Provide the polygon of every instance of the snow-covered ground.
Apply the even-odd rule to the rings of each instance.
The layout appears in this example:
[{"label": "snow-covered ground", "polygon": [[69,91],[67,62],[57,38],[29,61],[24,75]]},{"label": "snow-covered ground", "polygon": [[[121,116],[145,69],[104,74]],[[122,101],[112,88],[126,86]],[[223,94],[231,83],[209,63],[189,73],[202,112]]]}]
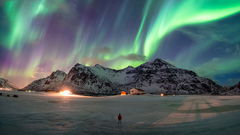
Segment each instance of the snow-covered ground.
[{"label": "snow-covered ground", "polygon": [[[0,91],[4,95],[0,97],[0,134],[3,135],[60,135],[90,135],[113,134],[126,135],[130,134],[147,135],[166,135],[170,134],[187,135],[210,135],[214,134],[223,135],[233,135],[240,134],[240,96],[167,96],[163,97],[155,95],[133,96],[121,96],[99,97],[71,96],[66,97],[55,93],[36,93]],[[121,125],[119,127],[116,118],[118,113],[123,114],[123,120]],[[7,97],[7,95],[19,94],[18,98],[11,97]]]}]

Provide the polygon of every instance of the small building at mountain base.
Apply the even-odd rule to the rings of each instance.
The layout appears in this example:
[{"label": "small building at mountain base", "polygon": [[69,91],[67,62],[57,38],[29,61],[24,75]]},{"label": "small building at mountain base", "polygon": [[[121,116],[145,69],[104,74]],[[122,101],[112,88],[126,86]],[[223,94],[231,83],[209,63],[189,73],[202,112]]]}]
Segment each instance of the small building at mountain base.
[{"label": "small building at mountain base", "polygon": [[144,90],[140,89],[132,88],[130,91],[130,95],[141,95],[146,94]]}]

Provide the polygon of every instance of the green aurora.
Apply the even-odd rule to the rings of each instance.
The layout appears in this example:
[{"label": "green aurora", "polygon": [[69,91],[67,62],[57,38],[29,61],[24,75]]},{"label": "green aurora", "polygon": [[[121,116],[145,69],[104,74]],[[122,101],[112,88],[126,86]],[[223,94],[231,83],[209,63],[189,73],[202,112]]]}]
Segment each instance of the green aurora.
[{"label": "green aurora", "polygon": [[[172,33],[186,27],[197,27],[203,24],[213,24],[217,22],[239,14],[240,8],[240,0],[121,0],[116,2],[104,0],[83,0],[79,1],[73,0],[6,0],[1,0],[1,29],[0,36],[1,42],[0,47],[2,55],[0,55],[1,64],[0,67],[0,76],[7,78],[13,81],[17,80],[20,88],[33,80],[47,75],[58,68],[67,72],[74,64],[79,63],[90,66],[97,64],[101,64],[108,67],[116,69],[121,69],[130,66],[137,66],[154,58],[159,56],[159,52],[165,44],[161,43]],[[240,67],[239,54],[226,57],[208,59],[203,63],[194,66],[193,61],[201,54],[210,48],[212,44],[215,40],[210,39],[208,43],[196,43],[188,49],[191,50],[188,57],[184,51],[175,58],[167,60],[178,66],[191,69],[204,76],[213,77],[217,75],[239,72]],[[187,62],[182,62],[184,58]],[[207,25],[204,29],[208,29]],[[213,63],[216,66],[212,67]]]}]

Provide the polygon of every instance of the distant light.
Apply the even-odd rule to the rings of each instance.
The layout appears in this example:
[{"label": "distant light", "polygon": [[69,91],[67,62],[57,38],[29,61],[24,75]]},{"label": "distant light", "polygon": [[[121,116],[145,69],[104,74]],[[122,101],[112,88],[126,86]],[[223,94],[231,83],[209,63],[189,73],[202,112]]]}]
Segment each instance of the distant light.
[{"label": "distant light", "polygon": [[121,95],[126,95],[128,94],[124,91],[121,91]]},{"label": "distant light", "polygon": [[160,96],[164,96],[163,92],[162,94],[161,92]]},{"label": "distant light", "polygon": [[68,96],[72,95],[72,92],[69,90],[65,90],[58,92],[63,96]]},{"label": "distant light", "polygon": [[4,90],[9,91],[13,89],[9,88],[0,88],[0,90]]}]

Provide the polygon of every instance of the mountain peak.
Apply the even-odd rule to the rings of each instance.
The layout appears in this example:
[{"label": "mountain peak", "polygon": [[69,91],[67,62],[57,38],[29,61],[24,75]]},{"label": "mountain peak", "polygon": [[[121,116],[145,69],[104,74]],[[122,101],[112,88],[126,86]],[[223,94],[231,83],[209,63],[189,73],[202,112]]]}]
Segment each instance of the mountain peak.
[{"label": "mountain peak", "polygon": [[170,68],[174,68],[176,67],[167,62],[163,60],[158,58],[159,59],[152,60],[154,61],[147,62],[143,64],[136,68],[151,68],[155,69]]},{"label": "mountain peak", "polygon": [[93,67],[101,68],[105,68],[105,67],[99,64],[97,64]]},{"label": "mountain peak", "polygon": [[50,76],[55,76],[62,75],[66,75],[66,73],[65,72],[60,70],[55,70],[57,71],[52,72]]},{"label": "mountain peak", "polygon": [[133,70],[135,68],[131,66],[129,66],[121,70],[128,71]]},{"label": "mountain peak", "polygon": [[78,63],[74,65],[74,67],[83,66],[85,66],[79,63]]},{"label": "mountain peak", "polygon": [[60,70],[57,70],[54,72],[53,73],[57,74],[55,73],[59,74],[57,73],[63,74],[67,74],[65,72]]},{"label": "mountain peak", "polygon": [[85,68],[88,67],[82,64],[81,64],[78,63],[74,65],[74,68],[77,69]]},{"label": "mountain peak", "polygon": [[2,78],[0,78],[0,88],[4,88],[17,89],[17,88],[6,79]]},{"label": "mountain peak", "polygon": [[5,78],[0,78],[0,82],[1,81],[7,82],[9,80],[3,79]]},{"label": "mountain peak", "polygon": [[163,64],[167,65],[171,65],[171,64],[161,59],[158,58],[154,60],[150,63],[159,64],[165,65]]},{"label": "mountain peak", "polygon": [[164,67],[162,66],[167,67],[176,67],[174,66],[166,61],[165,61],[161,59],[158,58],[156,59],[149,63],[152,63],[150,64],[160,67]]},{"label": "mountain peak", "polygon": [[34,81],[22,89],[25,90],[30,90],[43,91],[47,91],[51,90],[55,91],[59,89],[62,85],[63,80],[64,80],[67,75],[66,73],[60,70],[57,70],[53,72],[49,75],[51,76],[47,76],[46,78],[42,78]]},{"label": "mountain peak", "polygon": [[135,67],[131,66],[129,66],[124,69],[133,69]]}]

